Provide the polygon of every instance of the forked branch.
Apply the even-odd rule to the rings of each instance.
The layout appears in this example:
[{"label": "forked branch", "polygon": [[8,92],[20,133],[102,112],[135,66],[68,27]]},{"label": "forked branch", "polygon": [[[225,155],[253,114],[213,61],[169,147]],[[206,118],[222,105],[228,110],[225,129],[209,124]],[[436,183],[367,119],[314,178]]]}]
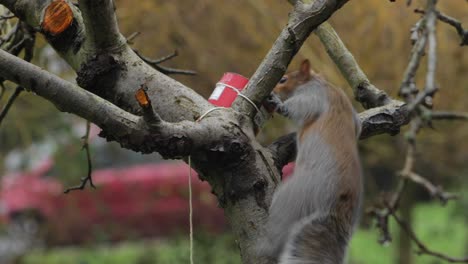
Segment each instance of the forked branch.
[{"label": "forked branch", "polygon": [[87,162],[87,176],[82,178],[81,181],[80,185],[73,187],[68,188],[63,192],[66,194],[74,190],[83,190],[88,182],[93,189],[97,188],[96,187],[93,182],[92,175],[92,163],[90,151],[89,140],[91,125],[91,124],[88,120],[86,123],[86,131],[84,136],[83,137],[83,142],[82,149],[84,149],[86,154]]},{"label": "forked branch", "polygon": [[[285,72],[293,57],[299,50],[312,31],[325,21],[337,10],[348,1],[344,0],[304,1],[295,1],[294,8],[290,15],[288,25],[283,29],[270,50],[251,78],[246,88],[243,89],[242,94],[247,97],[258,106],[271,92],[276,84]],[[234,109],[240,112],[247,113],[251,118],[256,113],[256,109],[248,101],[238,97],[232,105]]]}]

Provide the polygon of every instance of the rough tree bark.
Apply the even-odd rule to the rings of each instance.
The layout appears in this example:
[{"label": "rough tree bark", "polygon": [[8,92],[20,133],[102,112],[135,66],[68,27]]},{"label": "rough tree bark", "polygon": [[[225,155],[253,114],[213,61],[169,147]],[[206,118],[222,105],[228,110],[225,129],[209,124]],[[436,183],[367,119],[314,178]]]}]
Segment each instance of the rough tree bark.
[{"label": "rough tree bark", "polygon": [[[199,173],[202,180],[208,181],[223,208],[237,238],[243,263],[273,263],[271,261],[255,254],[254,247],[257,238],[262,234],[272,194],[280,179],[280,168],[294,158],[294,135],[284,136],[269,147],[260,146],[255,137],[253,119],[256,110],[248,102],[239,97],[231,109],[222,109],[211,112],[199,122],[194,121],[213,107],[206,100],[189,88],[150,67],[129,47],[118,29],[112,0],[79,0],[77,6],[66,0],[0,0],[0,4],[4,5],[23,21],[45,36],[47,40],[77,73],[77,86],[42,70],[38,67],[0,50],[0,76],[18,84],[55,104],[59,110],[76,114],[98,125],[103,131],[100,136],[120,143],[122,147],[143,153],[158,152],[166,159],[181,159],[191,156],[193,166]],[[288,24],[282,31],[243,92],[248,97],[259,107],[286,70],[291,60],[311,33],[348,1],[344,0],[289,1],[294,4]],[[340,56],[340,60],[335,61],[354,89],[356,98],[367,108],[374,107],[360,114],[363,125],[362,138],[383,133],[396,134],[401,126],[408,122],[409,116],[403,103],[393,100],[372,85],[361,72],[349,69],[359,69],[353,58]],[[135,92],[142,87],[146,87],[157,122],[143,117],[143,111],[135,99]],[[331,55],[348,51],[337,39],[326,39],[326,35],[333,36],[334,30],[322,26],[317,32]]]}]

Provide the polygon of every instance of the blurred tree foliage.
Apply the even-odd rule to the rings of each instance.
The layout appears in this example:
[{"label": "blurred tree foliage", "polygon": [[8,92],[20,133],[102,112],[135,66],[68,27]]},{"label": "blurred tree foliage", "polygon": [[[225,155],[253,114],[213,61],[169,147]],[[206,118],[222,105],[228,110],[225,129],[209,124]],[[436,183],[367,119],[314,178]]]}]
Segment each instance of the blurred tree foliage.
[{"label": "blurred tree foliage", "polygon": [[[199,0],[189,6],[185,0],[165,1],[161,0],[143,1],[117,0],[116,6],[121,31],[128,36],[136,31],[142,32],[134,41],[134,47],[146,56],[161,57],[177,49],[181,55],[165,64],[172,67],[192,69],[198,72],[198,76],[173,76],[207,97],[224,72],[231,71],[248,76],[252,75],[258,65],[287,21],[287,16],[291,6],[285,1],[257,0],[229,0],[225,1]],[[362,0],[348,4],[333,16],[331,22],[370,79],[375,85],[396,97],[410,51],[409,29],[419,19],[419,15],[413,13],[413,9],[423,5],[423,1],[413,1],[412,7],[406,7],[405,1],[387,1]],[[437,182],[444,182],[448,179],[461,180],[462,174],[467,175],[468,145],[468,126],[462,123],[448,122],[436,122],[433,130],[424,130],[418,142],[418,172]],[[34,95],[23,93],[0,129],[0,157],[14,146],[24,147],[64,126],[64,118],[48,103]],[[438,81],[441,89],[434,104],[436,109],[468,111],[468,55],[459,45],[459,39],[453,27],[438,23]],[[366,186],[371,190],[388,186],[390,176],[401,167],[404,145],[401,136],[393,137],[383,135],[360,142],[367,176],[377,179],[375,185],[372,180]],[[337,85],[342,87],[351,95],[349,88],[315,36],[312,35],[293,62],[293,67],[303,58],[311,59],[315,69]],[[440,10],[455,17],[467,25],[468,21],[467,5],[465,1],[439,1]],[[276,117],[261,136],[265,143],[293,128],[284,126],[287,121]],[[422,85],[423,78],[422,74],[417,81]]]}]

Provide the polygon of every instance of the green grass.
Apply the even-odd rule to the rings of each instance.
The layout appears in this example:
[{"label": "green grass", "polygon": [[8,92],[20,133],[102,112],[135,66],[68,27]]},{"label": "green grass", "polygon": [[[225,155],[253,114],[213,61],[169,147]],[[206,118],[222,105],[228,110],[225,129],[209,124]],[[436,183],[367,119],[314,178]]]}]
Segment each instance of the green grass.
[{"label": "green grass", "polygon": [[[418,206],[413,210],[413,227],[419,239],[431,250],[443,253],[450,256],[460,257],[467,253],[466,249],[466,236],[468,236],[468,229],[465,227],[463,217],[460,213],[456,215],[456,209],[454,205],[450,204],[445,207],[432,203]],[[379,234],[376,229],[366,230],[359,230],[352,239],[349,251],[350,264],[393,264],[397,263],[397,254],[398,228],[393,220],[390,224],[390,228],[394,242],[387,246],[383,246],[377,243]],[[413,254],[413,260],[415,264],[430,264],[449,263],[430,256]],[[413,252],[416,252],[417,246],[413,245]]]},{"label": "green grass", "polygon": [[[129,242],[111,246],[98,246],[59,248],[43,251],[38,250],[30,253],[23,257],[19,263],[25,264],[166,264],[189,263],[189,244],[187,238],[176,238],[165,241],[149,241]],[[461,214],[455,215],[455,206],[451,205],[444,208],[436,204],[417,206],[414,211],[414,227],[417,234],[431,249],[453,256],[463,256],[466,245],[465,238],[468,234],[468,230],[465,228]],[[358,230],[353,238],[349,251],[349,264],[393,264],[397,263],[396,251],[397,245],[383,246],[377,243],[378,233],[376,229]],[[241,263],[233,237],[229,235],[224,235],[215,237],[205,236],[196,236],[195,245],[195,263],[233,264]],[[428,256],[420,256],[414,255],[414,264],[430,264],[447,263]],[[398,241],[397,232],[397,226],[392,222],[390,226],[395,241]]]},{"label": "green grass", "polygon": [[[111,246],[99,246],[59,248],[45,251],[38,250],[22,257],[19,263],[24,264],[160,264],[189,263],[189,241],[185,238],[174,238],[174,239],[163,241],[148,241],[126,242]],[[194,243],[194,259],[196,263],[212,263],[235,264],[240,263],[240,257],[237,252],[232,236],[226,235],[212,237],[205,235],[196,237]]]}]

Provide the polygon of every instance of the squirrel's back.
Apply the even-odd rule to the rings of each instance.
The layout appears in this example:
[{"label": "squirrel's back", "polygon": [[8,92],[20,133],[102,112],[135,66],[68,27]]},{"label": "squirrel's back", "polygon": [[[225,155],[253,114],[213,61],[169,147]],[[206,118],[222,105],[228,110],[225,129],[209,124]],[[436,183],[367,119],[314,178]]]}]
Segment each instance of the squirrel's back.
[{"label": "squirrel's back", "polygon": [[[293,176],[278,187],[273,197],[266,229],[266,238],[259,247],[264,254],[280,259],[280,263],[331,263],[336,264],[342,262],[351,233],[357,221],[362,189],[360,163],[356,143],[360,127],[359,121],[349,100],[343,92],[333,87],[319,76],[310,73],[308,65],[303,72],[304,61],[298,74],[307,72],[309,78],[302,77],[304,81],[297,83],[289,92],[288,99],[283,103],[289,117],[297,122],[300,127],[297,133],[297,154],[295,170]],[[287,80],[278,85],[275,90],[283,84],[288,85]],[[297,72],[292,81],[298,81]]]}]

